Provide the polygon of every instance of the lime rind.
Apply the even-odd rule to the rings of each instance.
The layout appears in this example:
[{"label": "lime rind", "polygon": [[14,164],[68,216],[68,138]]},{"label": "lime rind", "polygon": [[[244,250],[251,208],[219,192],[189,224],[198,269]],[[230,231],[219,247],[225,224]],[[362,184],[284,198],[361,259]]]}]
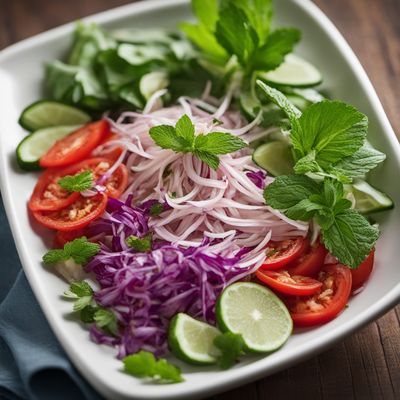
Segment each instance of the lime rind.
[{"label": "lime rind", "polygon": [[293,173],[294,162],[290,147],[287,142],[278,140],[276,141],[272,141],[262,144],[253,151],[253,159],[254,163],[274,176],[285,175]]}]

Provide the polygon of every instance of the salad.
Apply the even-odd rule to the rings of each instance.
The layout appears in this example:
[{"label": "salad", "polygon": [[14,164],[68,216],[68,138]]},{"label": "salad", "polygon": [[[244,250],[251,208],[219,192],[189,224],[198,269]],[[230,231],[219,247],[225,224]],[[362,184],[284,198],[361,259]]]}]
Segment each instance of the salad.
[{"label": "salad", "polygon": [[54,245],[43,257],[43,264],[63,277],[70,285],[63,296],[73,302],[73,311],[87,327],[93,342],[114,347],[128,374],[165,383],[176,383],[184,380],[180,368],[170,359],[169,354],[187,363],[229,368],[248,353],[271,353],[286,343],[294,327],[312,327],[327,323],[343,312],[351,296],[361,291],[372,271],[379,228],[369,215],[394,207],[390,198],[367,182],[368,172],[384,161],[386,156],[367,141],[368,117],[351,105],[329,98],[329,94],[315,89],[324,80],[316,67],[293,53],[302,33],[294,27],[271,29],[273,12],[271,1],[191,0],[197,23],[181,23],[177,32],[131,29],[108,32],[96,25],[78,24],[67,60],[49,62],[45,68],[46,98],[30,105],[22,112],[19,122],[29,133],[16,148],[17,163],[25,171],[42,170],[27,206],[35,222],[50,229],[54,238]]}]

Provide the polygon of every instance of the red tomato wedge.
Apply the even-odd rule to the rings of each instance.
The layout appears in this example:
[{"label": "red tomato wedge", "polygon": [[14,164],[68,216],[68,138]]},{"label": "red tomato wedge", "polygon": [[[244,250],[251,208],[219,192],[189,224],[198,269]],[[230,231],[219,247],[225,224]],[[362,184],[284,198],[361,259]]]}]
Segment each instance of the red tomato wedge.
[{"label": "red tomato wedge", "polygon": [[373,249],[365,260],[355,269],[350,269],[352,277],[352,290],[355,290],[361,287],[362,287],[369,277],[372,271],[374,263],[374,259],[375,249]]},{"label": "red tomato wedge", "polygon": [[[64,170],[64,174],[67,171],[66,175],[74,175],[85,170],[89,170],[93,172],[93,177],[95,181],[108,171],[113,164],[113,161],[104,157],[97,157],[88,159],[69,167]],[[126,189],[128,181],[128,170],[124,164],[120,164],[116,170],[112,174],[103,184],[106,188],[106,194],[114,198],[118,198],[123,192]]]},{"label": "red tomato wedge", "polygon": [[66,207],[76,201],[80,197],[79,193],[70,193],[59,186],[57,182],[61,178],[66,175],[62,169],[49,169],[42,173],[35,187],[28,204],[29,208],[33,211],[43,210],[44,211],[55,211]]},{"label": "red tomato wedge", "polygon": [[291,275],[299,275],[313,277],[317,275],[321,269],[324,263],[325,258],[328,252],[324,246],[324,245],[317,241],[315,244],[309,247],[308,251],[301,256],[296,260],[286,266],[286,267]]},{"label": "red tomato wedge", "polygon": [[298,258],[306,252],[309,246],[309,241],[303,237],[299,237],[295,239],[290,239],[279,242],[272,242],[268,243],[267,253],[267,257],[264,263],[261,267],[263,269],[278,269],[283,267]]},{"label": "red tomato wedge", "polygon": [[40,160],[40,166],[45,168],[52,167],[59,167],[73,164],[80,161],[89,156],[95,147],[102,141],[104,136],[110,131],[108,121],[102,120],[100,121],[85,125],[68,136],[56,142]]},{"label": "red tomato wedge", "polygon": [[318,279],[323,285],[319,292],[311,296],[305,298],[295,297],[285,297],[284,301],[288,308],[294,323],[297,326],[310,326],[323,324],[328,322],[335,318],[345,307],[348,301],[351,292],[352,280],[352,276],[349,268],[340,264],[333,264],[324,266],[319,274]]},{"label": "red tomato wedge", "polygon": [[259,269],[256,273],[257,278],[266,285],[279,292],[290,295],[305,296],[311,295],[317,292],[319,292],[322,286],[322,282],[305,276],[290,275],[287,271],[282,270],[276,271],[272,271]]},{"label": "red tomato wedge", "polygon": [[104,193],[100,193],[92,197],[86,197],[80,196],[75,202],[60,210],[54,211],[34,211],[33,215],[39,223],[48,228],[66,232],[81,229],[88,225],[92,221],[101,216],[105,210],[107,203],[108,196]]}]

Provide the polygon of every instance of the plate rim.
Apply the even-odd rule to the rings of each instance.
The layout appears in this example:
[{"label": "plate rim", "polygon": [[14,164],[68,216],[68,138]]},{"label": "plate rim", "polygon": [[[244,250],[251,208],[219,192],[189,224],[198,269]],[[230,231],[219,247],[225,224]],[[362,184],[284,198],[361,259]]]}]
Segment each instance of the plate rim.
[{"label": "plate rim", "polygon": [[[372,306],[360,313],[344,325],[339,325],[312,342],[305,343],[295,355],[286,356],[277,360],[273,366],[264,367],[262,363],[264,358],[237,369],[232,369],[228,375],[222,375],[207,384],[206,389],[198,385],[188,389],[185,384],[168,386],[164,394],[155,395],[149,392],[136,394],[142,399],[169,398],[179,399],[189,396],[196,398],[215,393],[229,388],[233,388],[259,378],[267,374],[271,374],[321,352],[346,336],[359,329],[385,312],[400,301],[400,282]],[[16,214],[12,204],[11,193],[7,190],[1,190],[6,213],[24,272],[45,316],[57,338],[74,365],[85,378],[101,393],[112,398],[135,398],[126,390],[119,390],[101,381],[92,373],[90,369],[86,369],[81,357],[64,339],[64,334],[53,317],[45,297],[36,286],[35,278],[29,267],[25,267],[28,263],[29,254],[23,243],[23,235],[16,222]],[[320,29],[326,33],[348,63],[360,85],[368,96],[379,122],[384,128],[384,133],[393,151],[396,161],[400,166],[400,145],[373,86],[359,60],[343,36],[326,15],[310,0],[286,0],[294,3],[306,13],[311,16]],[[162,8],[188,5],[189,0],[169,0],[167,4],[164,0],[148,0],[121,6],[80,19],[86,22],[97,22],[102,24],[114,21],[127,16]],[[75,22],[70,22],[11,45],[0,51],[0,65],[8,58],[25,51],[31,47],[36,46],[68,36],[73,30]],[[0,184],[3,189],[8,189],[5,168],[0,168]],[[10,163],[8,159],[2,160],[3,164]],[[4,153],[0,148],[0,154]]]}]

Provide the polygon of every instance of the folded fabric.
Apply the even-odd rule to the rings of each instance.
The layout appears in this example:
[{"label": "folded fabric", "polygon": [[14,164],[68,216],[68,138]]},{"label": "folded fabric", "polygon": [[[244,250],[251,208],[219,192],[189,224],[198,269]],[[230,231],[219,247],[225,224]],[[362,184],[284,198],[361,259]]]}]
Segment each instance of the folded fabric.
[{"label": "folded fabric", "polygon": [[[32,292],[20,265],[4,213],[3,205],[0,203],[0,235],[1,239],[0,252],[1,262],[0,307],[0,399],[4,399],[71,400],[97,400],[101,398],[77,372],[60,346],[48,324]],[[12,286],[9,292],[5,297],[5,293]]]}]

